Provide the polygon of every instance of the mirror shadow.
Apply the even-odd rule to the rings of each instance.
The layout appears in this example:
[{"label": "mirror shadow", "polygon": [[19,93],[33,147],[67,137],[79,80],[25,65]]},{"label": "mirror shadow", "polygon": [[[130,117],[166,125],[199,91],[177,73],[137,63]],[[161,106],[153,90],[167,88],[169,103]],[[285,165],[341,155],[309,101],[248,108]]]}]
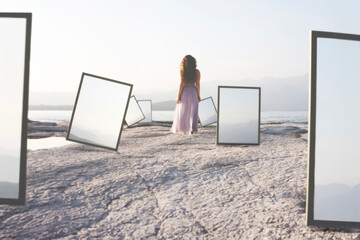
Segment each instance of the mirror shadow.
[{"label": "mirror shadow", "polygon": [[311,107],[310,136],[309,141],[310,147],[309,158],[308,206],[307,211],[308,225],[331,227],[360,227],[360,176],[359,172],[360,166],[360,153],[357,148],[360,134],[360,129],[354,125],[354,121],[360,118],[360,111],[358,111],[360,100],[359,90],[360,86],[359,78],[360,74],[360,36],[336,33],[318,32],[312,32],[311,97]]},{"label": "mirror shadow", "polygon": [[83,73],[78,92],[69,128],[67,139],[73,141],[90,145],[109,149],[113,150],[117,150],[122,130],[125,114],[128,107],[129,100],[133,85],[125,83],[97,76],[85,73]]},{"label": "mirror shadow", "polygon": [[145,117],[145,119],[141,120],[140,123],[151,123],[152,121],[152,101],[150,100],[138,100],[138,103]]},{"label": "mirror shadow", "polygon": [[27,129],[28,100],[29,82],[30,41],[31,29],[31,13],[0,13],[0,30],[1,34],[0,41],[0,105],[2,127],[0,138],[0,204],[12,204],[16,205],[25,204],[26,175]]},{"label": "mirror shadow", "polygon": [[131,126],[139,122],[144,119],[145,119],[145,117],[141,109],[135,96],[131,96],[129,103],[129,106],[127,111],[126,114],[125,120],[127,125],[130,126]]},{"label": "mirror shadow", "polygon": [[217,122],[217,113],[215,105],[211,96],[207,98],[203,99],[199,102],[199,108],[198,113],[201,126],[203,127]]},{"label": "mirror shadow", "polygon": [[218,86],[218,116],[217,139],[217,144],[231,144],[254,145],[258,145],[260,142],[260,88],[256,87],[221,86]]}]

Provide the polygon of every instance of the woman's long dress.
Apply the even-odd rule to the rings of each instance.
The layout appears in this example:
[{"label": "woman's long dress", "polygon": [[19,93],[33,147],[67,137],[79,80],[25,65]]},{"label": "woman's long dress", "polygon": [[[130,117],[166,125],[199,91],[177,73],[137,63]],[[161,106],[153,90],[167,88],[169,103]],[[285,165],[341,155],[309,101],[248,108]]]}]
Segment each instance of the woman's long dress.
[{"label": "woman's long dress", "polygon": [[171,132],[174,133],[179,133],[198,132],[198,96],[195,84],[186,84],[183,89],[180,98],[180,104],[176,104]]}]

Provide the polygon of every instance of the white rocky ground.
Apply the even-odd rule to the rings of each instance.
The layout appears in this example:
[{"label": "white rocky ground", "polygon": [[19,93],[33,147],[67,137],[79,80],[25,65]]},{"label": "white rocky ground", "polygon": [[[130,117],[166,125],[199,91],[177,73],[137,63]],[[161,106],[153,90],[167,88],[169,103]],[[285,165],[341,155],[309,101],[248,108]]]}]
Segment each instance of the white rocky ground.
[{"label": "white rocky ground", "polygon": [[347,232],[335,230],[305,227],[305,214],[307,162],[307,141],[296,136],[299,129],[289,127],[267,126],[263,129],[260,146],[224,146],[216,145],[216,127],[201,128],[199,134],[188,136],[170,134],[169,127],[160,126],[132,127],[124,130],[118,152],[111,151],[74,143],[63,147],[32,151],[28,153],[27,197],[26,206],[0,206],[0,238],[11,239],[92,239],[96,238],[103,239],[360,239],[360,231],[352,230]]}]

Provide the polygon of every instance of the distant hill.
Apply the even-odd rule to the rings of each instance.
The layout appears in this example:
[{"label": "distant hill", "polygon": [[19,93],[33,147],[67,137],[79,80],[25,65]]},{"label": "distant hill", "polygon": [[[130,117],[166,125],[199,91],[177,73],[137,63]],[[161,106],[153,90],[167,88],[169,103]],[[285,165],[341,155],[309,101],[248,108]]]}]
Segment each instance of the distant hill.
[{"label": "distant hill", "polygon": [[176,101],[164,101],[162,102],[153,103],[152,106],[152,110],[155,111],[163,111],[174,110],[176,105]]},{"label": "distant hill", "polygon": [[[201,85],[201,98],[212,96],[215,103],[217,102],[217,90],[219,85],[230,86],[248,86],[261,87],[261,110],[266,111],[306,111],[308,108],[308,100],[309,78],[307,73],[306,75],[283,78],[265,78],[258,80],[247,79],[230,81],[225,79],[217,81],[208,81],[202,80]],[[153,110],[173,110],[175,107],[175,100],[177,96],[178,86],[174,86],[173,88],[136,92],[133,93],[137,99],[151,99],[153,104]],[[30,105],[34,106],[45,105],[70,106],[74,104],[76,96],[76,92],[30,92]],[[72,106],[68,108],[72,111]]]},{"label": "distant hill", "polygon": [[[217,93],[219,85],[226,86],[244,86],[261,87],[261,111],[306,111],[308,108],[308,99],[309,95],[308,91],[309,87],[309,77],[307,73],[306,75],[283,78],[265,78],[258,80],[247,79],[230,81],[226,80],[222,81],[217,81],[201,82],[201,89],[200,94],[202,99],[207,97],[212,96],[216,106],[217,103]],[[167,102],[171,99],[176,99],[178,90],[176,85],[171,89],[143,92],[139,93],[134,93],[138,99],[152,99],[153,105],[154,107],[154,103]]]}]

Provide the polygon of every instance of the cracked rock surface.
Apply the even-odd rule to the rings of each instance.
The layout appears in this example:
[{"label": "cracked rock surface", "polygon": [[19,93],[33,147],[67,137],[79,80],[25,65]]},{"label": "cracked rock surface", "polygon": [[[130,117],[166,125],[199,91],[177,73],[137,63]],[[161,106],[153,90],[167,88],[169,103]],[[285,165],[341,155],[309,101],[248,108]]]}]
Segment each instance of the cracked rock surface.
[{"label": "cracked rock surface", "polygon": [[118,152],[102,149],[76,143],[61,147],[28,152],[27,177],[27,193],[25,206],[0,205],[0,239],[198,239],[360,239],[360,231],[344,231],[305,227],[305,216],[307,161],[307,141],[292,134],[279,134],[275,129],[265,130],[267,134],[261,134],[261,146],[228,146],[216,145],[216,127],[199,128],[199,134],[188,136],[170,134],[170,127],[157,126],[127,128],[123,132]]}]

